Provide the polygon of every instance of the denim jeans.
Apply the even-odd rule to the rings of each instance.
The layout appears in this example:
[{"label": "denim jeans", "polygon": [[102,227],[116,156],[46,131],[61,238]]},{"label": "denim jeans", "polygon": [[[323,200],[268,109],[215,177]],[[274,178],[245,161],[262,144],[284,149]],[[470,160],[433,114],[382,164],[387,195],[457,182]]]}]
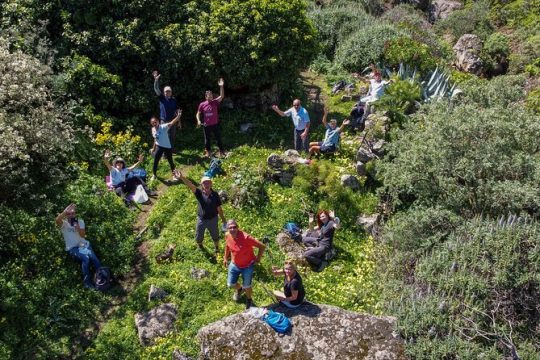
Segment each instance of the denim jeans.
[{"label": "denim jeans", "polygon": [[90,273],[90,263],[91,261],[96,270],[101,266],[100,262],[90,246],[90,244],[85,248],[87,253],[81,253],[79,247],[75,247],[71,248],[68,252],[72,258],[81,263],[82,270],[83,276],[83,282],[85,286],[93,286],[92,279]]},{"label": "denim jeans", "polygon": [[243,280],[242,289],[251,288],[254,269],[254,263],[245,268],[239,268],[231,261],[228,268],[228,277],[227,282],[229,287],[231,287],[237,283],[240,275],[242,275]]}]

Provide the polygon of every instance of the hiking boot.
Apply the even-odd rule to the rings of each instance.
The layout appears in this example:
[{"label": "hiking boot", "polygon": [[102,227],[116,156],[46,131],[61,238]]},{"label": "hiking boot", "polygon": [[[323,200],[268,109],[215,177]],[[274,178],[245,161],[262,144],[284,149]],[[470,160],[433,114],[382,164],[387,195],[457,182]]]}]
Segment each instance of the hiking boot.
[{"label": "hiking boot", "polygon": [[219,249],[219,245],[218,243],[214,243],[214,251],[215,255],[218,255],[220,251]]},{"label": "hiking boot", "polygon": [[153,197],[157,197],[158,195],[158,193],[156,191],[152,190],[151,189],[148,193],[148,196]]},{"label": "hiking boot", "polygon": [[254,305],[253,302],[251,298],[248,298],[246,301],[246,309],[248,309]]},{"label": "hiking boot", "polygon": [[234,292],[232,299],[235,301],[239,301],[241,294],[243,290],[242,288],[238,289]]},{"label": "hiking boot", "polygon": [[202,243],[197,243],[197,245],[198,249],[204,251],[204,247]]}]

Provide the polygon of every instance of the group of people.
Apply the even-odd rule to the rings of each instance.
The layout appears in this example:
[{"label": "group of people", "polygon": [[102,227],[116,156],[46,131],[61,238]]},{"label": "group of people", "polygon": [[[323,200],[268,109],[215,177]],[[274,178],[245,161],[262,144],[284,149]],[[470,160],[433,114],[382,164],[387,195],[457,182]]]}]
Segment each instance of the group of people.
[{"label": "group of people", "polygon": [[[170,86],[165,86],[162,93],[159,86],[160,75],[156,70],[153,74],[155,92],[159,99],[160,109],[160,116],[150,118],[151,129],[154,142],[151,151],[154,157],[153,178],[157,177],[157,171],[160,159],[165,155],[170,167],[173,178],[180,180],[191,190],[198,202],[198,214],[195,229],[195,240],[199,249],[204,250],[203,241],[205,232],[208,231],[213,241],[215,256],[220,252],[219,243],[220,238],[219,219],[222,224],[222,229],[226,231],[223,261],[228,270],[227,285],[235,290],[233,297],[237,301],[243,292],[246,297],[246,308],[252,306],[252,282],[254,266],[260,262],[266,248],[264,244],[240,229],[236,220],[226,220],[222,209],[220,196],[212,187],[212,180],[207,176],[202,177],[199,188],[176,169],[173,158],[176,130],[182,126],[181,119],[182,112],[179,108]],[[292,118],[294,126],[294,140],[295,150],[306,151],[311,155],[333,152],[338,149],[341,133],[350,122],[347,118],[338,128],[335,118],[327,122],[328,109],[325,105],[322,121],[326,130],[324,139],[319,142],[309,142],[310,120],[307,110],[302,107],[300,99],[295,99],[291,108],[285,111],[280,110],[276,104],[271,107],[280,116]],[[73,258],[81,263],[84,287],[94,288],[90,273],[90,263],[97,269],[101,266],[100,262],[87,239],[84,220],[76,218],[76,204],[69,204],[55,219],[63,235],[66,250]],[[301,240],[306,247],[305,258],[316,269],[320,271],[325,267],[328,253],[332,250],[334,233],[339,227],[339,220],[332,212],[321,210],[316,214],[310,214],[308,231]],[[209,157],[211,153],[211,138],[215,137],[221,157],[225,155],[221,136],[218,112],[219,106],[224,97],[224,81],[220,78],[218,82],[220,93],[216,99],[209,89],[205,94],[205,101],[200,103],[196,116],[198,126],[203,126],[205,150],[203,155]],[[118,195],[124,197],[140,185],[151,196],[156,196],[155,192],[148,189],[141,177],[128,175],[145,159],[140,155],[136,163],[128,167],[123,158],[117,158],[111,163],[111,153],[106,150],[103,161],[110,173],[110,186]],[[299,306],[304,300],[305,292],[301,278],[292,262],[286,262],[283,269],[272,268],[273,274],[277,276],[284,275],[284,291],[274,291],[275,297],[285,305],[291,307]],[[372,105],[382,94],[388,82],[382,82],[380,73],[375,73],[367,97],[361,99],[364,119],[369,113]],[[238,281],[242,275],[242,286]]]}]

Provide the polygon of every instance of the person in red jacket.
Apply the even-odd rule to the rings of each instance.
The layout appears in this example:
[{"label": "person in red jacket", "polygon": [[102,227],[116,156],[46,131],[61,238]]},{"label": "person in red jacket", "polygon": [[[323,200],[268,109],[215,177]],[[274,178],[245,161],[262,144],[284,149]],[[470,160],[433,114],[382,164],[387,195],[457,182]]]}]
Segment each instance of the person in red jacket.
[{"label": "person in red jacket", "polygon": [[[246,297],[246,310],[253,305],[252,300],[252,279],[255,264],[259,263],[265,250],[265,245],[250,235],[240,230],[235,220],[229,220],[226,225],[227,231],[225,238],[224,267],[228,267],[228,274],[227,285],[236,289],[232,299],[238,301],[242,291],[245,291]],[[238,281],[240,275],[242,275],[243,282],[241,286]],[[257,255],[254,252],[254,248],[258,248]],[[228,264],[229,256],[231,254],[231,262]]]}]

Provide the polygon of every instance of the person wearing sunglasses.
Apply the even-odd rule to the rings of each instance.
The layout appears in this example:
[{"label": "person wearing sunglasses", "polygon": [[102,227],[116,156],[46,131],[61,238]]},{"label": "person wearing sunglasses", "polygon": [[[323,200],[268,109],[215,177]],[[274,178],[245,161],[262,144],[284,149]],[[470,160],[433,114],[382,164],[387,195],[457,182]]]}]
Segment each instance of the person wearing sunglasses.
[{"label": "person wearing sunglasses", "polygon": [[303,150],[307,152],[309,143],[309,136],[310,120],[309,115],[306,109],[301,106],[301,102],[299,99],[295,99],[291,108],[285,111],[280,110],[277,105],[273,105],[272,108],[277,114],[283,117],[289,117],[292,119],[294,126],[294,146],[295,150],[299,151]]},{"label": "person wearing sunglasses", "polygon": [[[252,281],[255,264],[260,262],[266,247],[264,244],[245,232],[240,230],[235,220],[229,220],[226,224],[227,231],[225,239],[224,265],[228,270],[227,286],[236,290],[233,296],[233,301],[238,301],[244,290],[246,297],[246,309],[250,308],[253,304],[252,299]],[[237,282],[241,274],[243,282],[241,285]],[[253,253],[255,248],[258,249],[257,254]],[[229,257],[231,258],[230,264]]]}]

